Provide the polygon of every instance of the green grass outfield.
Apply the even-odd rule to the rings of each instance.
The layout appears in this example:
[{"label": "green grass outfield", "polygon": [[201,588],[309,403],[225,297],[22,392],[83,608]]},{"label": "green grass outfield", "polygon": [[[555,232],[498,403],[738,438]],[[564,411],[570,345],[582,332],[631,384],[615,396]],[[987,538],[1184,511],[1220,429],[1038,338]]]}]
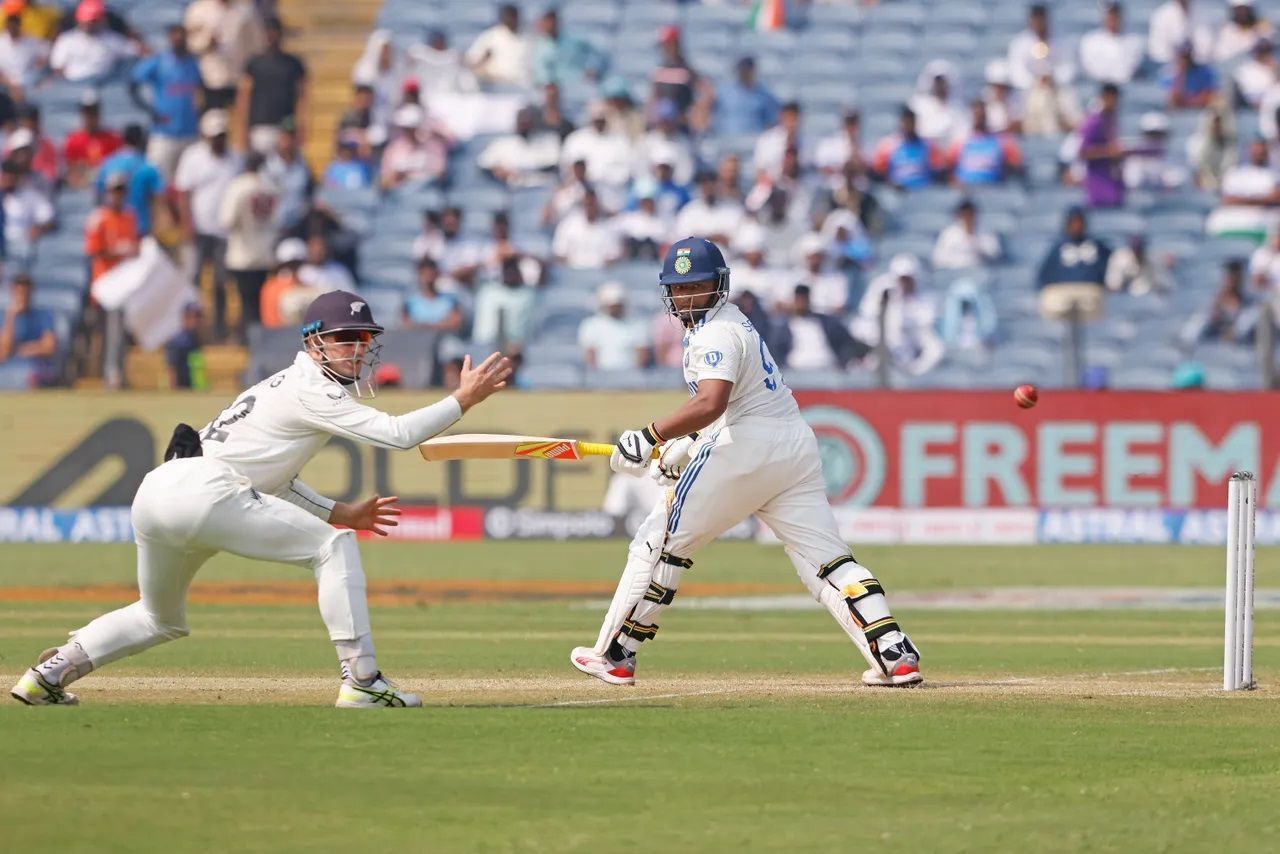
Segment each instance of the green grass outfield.
[{"label": "green grass outfield", "polygon": [[[546,582],[581,581],[606,590],[620,569],[623,543],[363,544],[373,594],[402,582],[489,581],[484,599],[416,597],[372,607],[381,663],[399,683],[424,693],[428,709],[354,713],[335,710],[336,662],[313,604],[192,604],[189,637],[94,674],[76,685],[84,704],[72,710],[0,705],[0,820],[7,850],[106,851],[705,851],[1280,850],[1280,639],[1274,610],[1258,611],[1256,658],[1261,691],[1229,695],[1220,692],[1220,610],[998,610],[894,608],[924,652],[929,687],[900,691],[858,688],[863,661],[825,613],[815,609],[734,611],[695,607],[694,597],[679,598],[642,654],[637,688],[612,688],[578,675],[566,662],[570,647],[593,642],[602,612],[594,587],[566,599],[536,600]],[[1101,546],[1018,548],[864,548],[857,551],[891,592],[1010,587],[1177,587],[1222,592],[1221,549]],[[130,582],[133,556],[129,546],[5,546],[0,549],[0,675],[11,682],[36,653],[110,606],[86,600],[84,586]],[[685,582],[707,585],[753,584],[763,593],[803,593],[789,562],[777,548],[721,543],[700,556]],[[307,580],[306,571],[218,557],[203,570],[192,590],[260,591],[264,582]],[[1259,552],[1259,585],[1276,588],[1273,551]]]}]

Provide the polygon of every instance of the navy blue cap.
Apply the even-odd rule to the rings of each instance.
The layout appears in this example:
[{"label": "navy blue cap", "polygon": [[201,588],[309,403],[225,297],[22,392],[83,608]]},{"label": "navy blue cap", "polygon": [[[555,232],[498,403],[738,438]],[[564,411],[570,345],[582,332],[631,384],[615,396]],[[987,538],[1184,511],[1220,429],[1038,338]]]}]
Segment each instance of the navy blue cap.
[{"label": "navy blue cap", "polygon": [[368,304],[360,295],[343,291],[331,291],[316,298],[306,310],[301,331],[304,337],[314,334],[342,330],[364,330],[378,334],[385,330],[375,322]]},{"label": "navy blue cap", "polygon": [[697,237],[687,237],[672,244],[667,252],[659,279],[660,284],[669,285],[718,279],[729,272],[723,254],[715,244],[705,239]]}]

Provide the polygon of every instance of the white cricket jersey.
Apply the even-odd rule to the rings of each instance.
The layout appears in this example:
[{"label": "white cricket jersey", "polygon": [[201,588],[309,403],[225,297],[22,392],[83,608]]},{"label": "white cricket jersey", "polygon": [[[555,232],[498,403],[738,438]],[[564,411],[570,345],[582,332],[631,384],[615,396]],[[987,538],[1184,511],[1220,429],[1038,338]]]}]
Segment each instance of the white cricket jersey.
[{"label": "white cricket jersey", "polygon": [[[303,467],[334,435],[389,449],[407,450],[448,428],[461,417],[461,407],[452,395],[432,405],[396,417],[357,402],[343,385],[328,377],[306,352],[300,352],[291,366],[243,392],[234,403],[200,431],[204,456],[225,462],[261,492],[277,495],[299,504],[317,504],[314,493],[294,479]],[[326,515],[333,502],[319,502],[326,512],[310,507],[318,515]]]},{"label": "white cricket jersey", "polygon": [[734,384],[726,412],[705,431],[713,431],[749,418],[794,419],[804,424],[797,404],[766,344],[750,322],[735,305],[726,304],[686,334],[683,366],[684,376],[691,395],[696,393],[699,381],[710,379],[728,380]]}]

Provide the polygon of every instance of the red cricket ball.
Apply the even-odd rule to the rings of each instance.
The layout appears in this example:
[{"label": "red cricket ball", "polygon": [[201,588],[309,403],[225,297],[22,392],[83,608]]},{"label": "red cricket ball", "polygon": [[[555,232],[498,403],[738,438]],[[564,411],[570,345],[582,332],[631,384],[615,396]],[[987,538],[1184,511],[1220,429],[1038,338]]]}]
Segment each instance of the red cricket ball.
[{"label": "red cricket ball", "polygon": [[1037,405],[1038,399],[1038,392],[1035,386],[1028,384],[1024,384],[1017,387],[1014,392],[1013,396],[1016,403],[1020,408],[1029,409]]}]

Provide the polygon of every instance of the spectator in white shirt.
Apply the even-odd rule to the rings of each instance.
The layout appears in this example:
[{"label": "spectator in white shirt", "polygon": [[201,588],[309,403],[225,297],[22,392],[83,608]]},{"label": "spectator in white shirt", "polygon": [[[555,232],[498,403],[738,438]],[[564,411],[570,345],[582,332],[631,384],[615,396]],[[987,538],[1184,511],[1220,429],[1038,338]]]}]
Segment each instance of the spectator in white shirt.
[{"label": "spectator in white shirt", "polygon": [[195,0],[187,6],[184,18],[189,50],[198,58],[203,92],[202,109],[229,108],[234,105],[236,89],[249,59],[263,52],[266,47],[265,27],[253,0]]},{"label": "spectator in white shirt", "polygon": [[900,253],[892,259],[887,272],[872,280],[860,303],[858,315],[852,323],[854,336],[872,346],[880,344],[880,314],[884,313],[885,339],[883,343],[892,362],[910,374],[919,375],[929,371],[942,357],[946,348],[936,331],[937,311],[933,299],[920,291],[921,268],[915,256]]},{"label": "spectator in white shirt", "polygon": [[1190,41],[1194,43],[1197,55],[1208,56],[1213,42],[1213,36],[1202,15],[1192,12],[1192,0],[1168,0],[1153,12],[1150,21],[1147,54],[1155,62],[1163,65],[1172,62],[1182,45]]},{"label": "spectator in white shirt", "polygon": [[307,241],[307,259],[299,269],[298,276],[303,285],[323,291],[341,290],[352,291],[356,290],[356,283],[350,271],[344,266],[331,258],[328,243],[322,235],[312,235]]},{"label": "spectator in white shirt", "polygon": [[422,108],[416,104],[406,104],[397,108],[393,115],[394,137],[383,152],[380,173],[379,184],[385,190],[407,185],[423,186],[441,180],[447,168],[449,149],[453,141],[440,123],[432,118],[427,118]]},{"label": "spectator in white shirt", "polygon": [[759,135],[754,151],[752,165],[756,173],[763,172],[772,177],[776,177],[781,173],[783,161],[787,149],[793,147],[798,150],[802,164],[807,165],[811,159],[800,133],[801,108],[798,101],[790,101],[783,104],[779,111],[777,123]]},{"label": "spectator in white shirt", "polygon": [[11,96],[16,100],[21,100],[23,91],[36,81],[48,62],[49,45],[42,40],[22,35],[21,14],[8,14],[5,20],[4,32],[0,36],[0,81],[7,85]]},{"label": "spectator in white shirt", "polygon": [[226,233],[225,267],[236,285],[241,305],[241,334],[246,326],[260,322],[261,291],[274,261],[278,231],[276,212],[280,198],[280,188],[265,173],[265,159],[258,153],[252,152],[247,155],[244,171],[230,182],[222,199],[218,214],[220,224]]},{"label": "spectator in white shirt", "polygon": [[652,173],[658,161],[672,164],[674,180],[680,184],[686,184],[693,178],[695,161],[692,141],[681,128],[679,111],[674,101],[665,98],[654,107],[654,126],[641,140],[637,148],[637,177]]},{"label": "spectator in white shirt", "polygon": [[1269,232],[1266,243],[1255,250],[1250,259],[1248,271],[1251,284],[1256,291],[1264,293],[1272,300],[1280,296],[1280,227]]},{"label": "spectator in white shirt", "polygon": [[449,206],[438,212],[429,210],[423,213],[423,232],[415,238],[412,248],[413,257],[418,260],[428,256],[435,259],[443,276],[469,286],[483,263],[483,248],[477,243],[462,233],[463,211],[455,206]]},{"label": "spectator in white shirt", "polygon": [[1258,108],[1267,94],[1280,80],[1280,66],[1277,62],[1272,43],[1266,39],[1258,39],[1251,50],[1249,59],[1238,65],[1232,77],[1239,99],[1250,107]]},{"label": "spectator in white shirt", "polygon": [[715,173],[703,170],[696,178],[698,196],[681,208],[676,218],[675,233],[680,236],[699,235],[722,246],[731,248],[731,239],[737,232],[744,215],[742,203],[721,197]]},{"label": "spectator in white shirt", "polygon": [[600,286],[596,294],[597,312],[583,321],[578,330],[578,341],[586,368],[617,371],[644,367],[650,359],[649,336],[645,323],[633,321],[626,316],[625,289],[622,284],[610,281]]},{"label": "spectator in white shirt", "polygon": [[484,83],[530,87],[531,81],[530,48],[529,39],[520,32],[520,15],[516,5],[507,2],[499,7],[497,24],[482,32],[467,51],[466,61],[479,79]]},{"label": "spectator in white shirt", "polygon": [[602,212],[599,199],[594,190],[587,189],[581,200],[581,209],[573,212],[564,218],[556,229],[552,240],[552,250],[557,262],[574,269],[601,269],[616,263],[622,256],[622,244],[616,225]]},{"label": "spectator in white shirt", "polygon": [[811,233],[800,239],[794,252],[801,260],[801,265],[780,278],[772,296],[772,307],[785,307],[793,297],[795,285],[806,285],[809,289],[813,307],[816,313],[843,316],[849,308],[849,281],[844,273],[829,269],[827,254],[828,245],[819,234]]},{"label": "spectator in white shirt", "polygon": [[1126,84],[1134,78],[1143,60],[1144,54],[1144,41],[1139,34],[1123,32],[1122,9],[1120,3],[1112,1],[1105,4],[1102,26],[1085,34],[1081,39],[1079,52],[1081,68],[1086,76],[1099,83]]},{"label": "spectator in white shirt", "polygon": [[36,243],[45,234],[53,230],[55,223],[55,211],[49,199],[28,182],[21,182],[21,168],[8,158],[0,167],[0,196],[3,205],[6,260],[23,269],[34,257]]},{"label": "spectator in white shirt", "polygon": [[548,186],[554,179],[554,170],[558,167],[561,143],[555,132],[536,130],[536,111],[527,107],[517,112],[513,133],[495,140],[483,149],[477,159],[477,165],[501,183],[511,187]]},{"label": "spectator in white shirt", "polygon": [[853,164],[858,174],[865,174],[868,170],[862,149],[860,112],[854,108],[849,108],[843,113],[841,130],[820,140],[815,152],[815,165],[822,174],[837,182],[845,172],[846,165]]},{"label": "spectator in white shirt", "polygon": [[798,284],[793,289],[771,331],[769,344],[783,367],[790,370],[823,371],[842,369],[866,353],[866,347],[852,337],[837,317],[815,310],[811,300],[811,288],[806,284]]},{"label": "spectator in white shirt", "polygon": [[1001,59],[989,62],[985,69],[985,78],[984,104],[986,108],[988,127],[994,133],[1009,133],[1020,136],[1023,132],[1024,112],[1020,95],[1013,88],[1010,81],[1007,62]]},{"label": "spectator in white shirt", "polygon": [[1059,65],[1057,73],[1051,73],[1049,64],[1044,64],[1041,68],[1045,73],[1039,75],[1025,95],[1025,108],[1023,131],[1027,136],[1055,136],[1075,130],[1083,119],[1080,103],[1068,79],[1068,70]]},{"label": "spectator in white shirt", "polygon": [[106,9],[101,0],[82,0],[75,12],[77,27],[61,34],[53,44],[49,62],[53,71],[70,82],[87,83],[105,82],[124,60],[138,56],[142,51],[142,45],[135,40],[131,40],[106,28]]},{"label": "spectator in white shirt", "polygon": [[1152,257],[1148,251],[1145,237],[1141,235],[1130,235],[1126,245],[1113,252],[1108,261],[1105,274],[1105,282],[1109,291],[1124,292],[1137,296],[1155,292],[1164,292],[1171,289],[1168,271],[1173,256],[1158,260]]},{"label": "spectator in white shirt", "polygon": [[1229,20],[1222,25],[1214,42],[1213,59],[1217,63],[1227,62],[1250,51],[1259,38],[1271,38],[1273,31],[1271,23],[1265,19],[1260,19],[1256,11],[1254,0],[1228,0],[1231,11]]},{"label": "spectator in white shirt", "polygon": [[744,220],[733,240],[734,250],[740,254],[741,263],[735,262],[731,265],[734,293],[741,294],[749,291],[762,303],[769,301],[771,294],[778,285],[778,279],[783,278],[783,271],[767,264],[765,233],[762,227],[752,220]]},{"label": "spectator in white shirt", "polygon": [[1029,89],[1038,78],[1048,74],[1065,75],[1068,81],[1075,72],[1071,64],[1071,53],[1067,45],[1051,37],[1048,10],[1044,4],[1038,3],[1028,7],[1027,29],[1014,37],[1008,50],[1009,73],[1012,84],[1020,89]]},{"label": "spectator in white shirt", "polygon": [[930,142],[943,143],[966,128],[966,112],[956,84],[957,73],[953,64],[945,60],[935,60],[928,63],[917,78],[916,92],[909,101],[909,106],[915,115],[917,132],[921,137]]},{"label": "spectator in white shirt", "polygon": [[615,221],[626,248],[626,257],[630,260],[660,261],[659,252],[671,237],[673,226],[673,216],[660,214],[657,207],[657,183],[652,179],[646,178],[637,182],[633,189],[635,208],[617,216]]},{"label": "spectator in white shirt", "polygon": [[1197,186],[1206,191],[1217,191],[1226,172],[1237,163],[1237,140],[1232,111],[1224,104],[1216,104],[1202,112],[1197,129],[1187,142],[1187,156]]},{"label": "spectator in white shirt", "polygon": [[1186,182],[1187,169],[1169,162],[1167,148],[1169,129],[1168,119],[1163,113],[1152,111],[1142,114],[1138,125],[1142,133],[1142,141],[1128,151],[1122,165],[1122,175],[1127,188],[1162,191],[1174,189]]},{"label": "spectator in white shirt", "polygon": [[588,187],[587,176],[587,162],[580,158],[572,163],[566,175],[552,191],[541,212],[541,222],[544,228],[552,228],[572,211],[580,207],[582,197]]},{"label": "spectator in white shirt", "polygon": [[633,166],[632,147],[627,137],[619,133],[610,133],[607,128],[607,107],[601,102],[593,102],[589,108],[589,124],[572,132],[565,138],[561,153],[561,172],[567,174],[575,161],[583,159],[586,163],[586,179],[594,184],[602,184],[615,188],[624,187],[631,177]]},{"label": "spectator in white shirt", "polygon": [[978,231],[977,208],[973,200],[965,199],[955,208],[956,219],[940,232],[932,253],[932,264],[935,269],[966,269],[982,267],[997,262],[1001,255],[999,240],[994,233]]},{"label": "spectator in white shirt", "polygon": [[178,194],[179,219],[184,240],[191,252],[188,270],[192,280],[199,282],[207,265],[212,269],[215,299],[215,329],[226,329],[226,305],[225,290],[228,285],[225,263],[226,230],[220,218],[222,202],[229,186],[241,171],[242,159],[228,149],[229,120],[224,110],[216,109],[206,112],[200,121],[201,140],[188,147],[179,157],[173,185]]},{"label": "spectator in white shirt", "polygon": [[428,31],[423,42],[412,46],[406,51],[407,73],[420,82],[422,95],[469,93],[478,91],[479,87],[476,78],[457,51],[449,47],[447,36],[443,30],[433,29]]},{"label": "spectator in white shirt", "polygon": [[1223,179],[1220,206],[1213,211],[1206,222],[1206,233],[1218,237],[1237,237],[1259,241],[1280,221],[1280,180],[1269,164],[1269,152],[1265,140],[1257,139],[1250,144],[1248,163],[1235,166],[1226,172]]}]

